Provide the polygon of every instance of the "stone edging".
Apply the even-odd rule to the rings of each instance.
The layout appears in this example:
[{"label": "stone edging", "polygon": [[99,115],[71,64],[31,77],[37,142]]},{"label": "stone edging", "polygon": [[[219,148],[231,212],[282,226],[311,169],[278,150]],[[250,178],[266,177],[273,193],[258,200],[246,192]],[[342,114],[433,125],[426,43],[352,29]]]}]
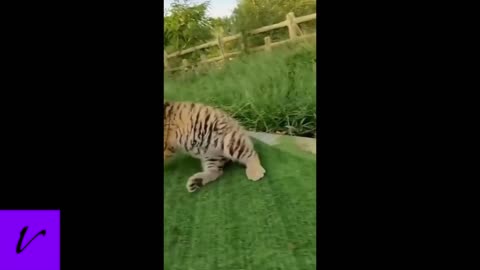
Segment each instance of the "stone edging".
[{"label": "stone edging", "polygon": [[299,137],[283,135],[266,133],[260,132],[248,132],[250,136],[263,142],[270,145],[275,145],[280,143],[282,138],[290,139],[294,141],[299,148],[305,151],[310,152],[316,155],[316,139],[314,138]]}]

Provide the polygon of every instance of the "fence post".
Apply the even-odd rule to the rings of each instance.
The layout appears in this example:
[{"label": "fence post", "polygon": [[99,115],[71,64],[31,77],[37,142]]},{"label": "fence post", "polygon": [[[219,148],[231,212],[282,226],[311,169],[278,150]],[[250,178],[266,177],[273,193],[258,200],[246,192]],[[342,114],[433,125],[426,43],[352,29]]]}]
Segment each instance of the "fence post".
[{"label": "fence post", "polygon": [[240,49],[242,53],[245,52],[247,52],[248,49],[246,43],[247,43],[246,36],[242,31],[240,34],[239,42],[240,40]]},{"label": "fence post", "polygon": [[297,38],[296,29],[298,27],[295,22],[295,16],[293,12],[291,12],[286,15],[286,19],[289,33],[290,40],[291,38],[292,40]]},{"label": "fence post", "polygon": [[169,69],[170,67],[168,61],[168,56],[166,51],[164,49],[164,68]]},{"label": "fence post", "polygon": [[225,60],[225,51],[223,39],[223,35],[218,35],[217,38],[218,45],[221,55],[223,59],[224,62]]},{"label": "fence post", "polygon": [[270,52],[272,50],[271,45],[271,40],[270,36],[268,36],[264,38],[265,44],[265,50],[266,52]]},{"label": "fence post", "polygon": [[182,66],[181,64],[182,70],[180,71],[181,77],[181,78],[185,79],[187,75],[188,71],[188,69],[189,61],[187,59],[182,59]]},{"label": "fence post", "polygon": [[188,69],[188,67],[189,63],[187,59],[183,59],[182,62],[182,66],[184,71],[187,71]]},{"label": "fence post", "polygon": [[201,62],[202,71],[206,71],[208,67],[207,58],[204,54],[201,54],[200,56],[201,60],[200,64]]}]

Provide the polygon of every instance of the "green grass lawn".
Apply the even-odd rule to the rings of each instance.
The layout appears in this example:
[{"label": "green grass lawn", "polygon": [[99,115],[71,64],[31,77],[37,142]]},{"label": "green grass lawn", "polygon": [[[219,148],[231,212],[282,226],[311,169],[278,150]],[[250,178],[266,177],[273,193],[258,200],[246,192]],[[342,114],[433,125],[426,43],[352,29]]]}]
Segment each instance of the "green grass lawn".
[{"label": "green grass lawn", "polygon": [[165,182],[164,207],[164,268],[170,270],[268,270],[299,270],[316,269],[316,172],[315,159],[309,154],[300,152],[296,154],[255,141],[256,149],[260,154],[263,165],[267,172],[265,178],[257,182],[247,180],[244,168],[240,165],[232,164],[225,168],[225,174],[216,181],[209,184],[192,194],[186,191],[186,182],[188,177],[201,170],[200,161],[187,156],[179,156],[166,165],[164,175]]}]

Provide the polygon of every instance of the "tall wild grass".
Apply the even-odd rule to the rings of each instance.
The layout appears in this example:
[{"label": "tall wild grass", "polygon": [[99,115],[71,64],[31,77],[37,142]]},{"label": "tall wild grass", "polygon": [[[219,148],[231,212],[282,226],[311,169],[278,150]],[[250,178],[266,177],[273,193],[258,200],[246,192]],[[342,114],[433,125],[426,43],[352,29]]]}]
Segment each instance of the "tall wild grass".
[{"label": "tall wild grass", "polygon": [[218,107],[228,112],[242,123],[248,130],[312,137],[316,136],[316,76],[314,68],[316,57],[315,45],[303,43],[283,48],[275,49],[270,53],[261,52],[242,56],[229,62],[220,70],[211,70],[205,74],[184,76],[165,76],[164,89],[164,96],[165,100],[200,102]]}]

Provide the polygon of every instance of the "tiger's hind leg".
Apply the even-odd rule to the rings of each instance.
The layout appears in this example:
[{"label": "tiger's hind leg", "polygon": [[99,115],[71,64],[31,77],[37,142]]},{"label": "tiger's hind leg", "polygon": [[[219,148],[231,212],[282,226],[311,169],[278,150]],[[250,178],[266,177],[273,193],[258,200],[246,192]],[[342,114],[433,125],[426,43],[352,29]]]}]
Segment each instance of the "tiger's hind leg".
[{"label": "tiger's hind leg", "polygon": [[223,169],[226,164],[229,160],[223,157],[203,157],[201,159],[203,171],[195,174],[188,179],[187,184],[187,189],[189,192],[193,192],[197,190],[201,187],[209,183],[218,179],[223,173]]}]

